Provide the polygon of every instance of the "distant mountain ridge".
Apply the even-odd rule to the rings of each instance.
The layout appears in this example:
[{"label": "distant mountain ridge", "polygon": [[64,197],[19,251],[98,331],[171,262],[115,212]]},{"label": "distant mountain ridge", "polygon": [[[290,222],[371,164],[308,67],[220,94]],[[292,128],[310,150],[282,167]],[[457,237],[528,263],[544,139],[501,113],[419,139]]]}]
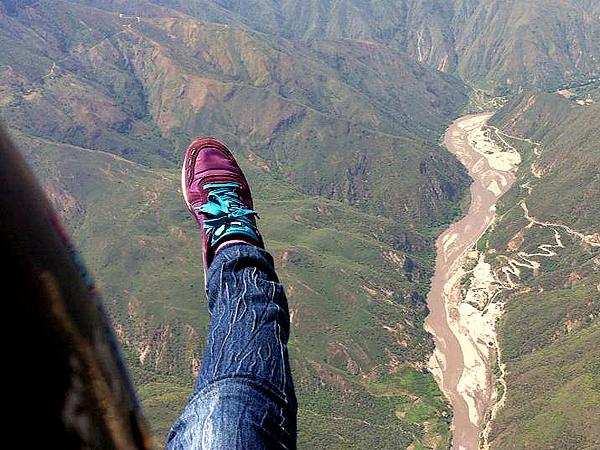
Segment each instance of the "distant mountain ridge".
[{"label": "distant mountain ridge", "polygon": [[[465,81],[484,88],[494,87],[517,91],[521,88],[536,88],[553,89],[566,82],[575,82],[600,74],[600,8],[594,0],[543,0],[535,2],[524,0],[453,0],[448,2],[435,0],[411,0],[375,2],[371,0],[344,0],[337,2],[326,0],[311,0],[307,2],[256,0],[250,8],[247,2],[207,0],[131,0],[72,0],[79,3],[135,16],[178,15],[177,11],[211,22],[223,23],[295,40],[326,39],[330,40],[347,39],[380,43],[397,52],[406,54],[419,63],[462,77]],[[7,1],[4,7],[16,12],[18,3]],[[19,1],[19,8],[27,7]]]},{"label": "distant mountain ridge", "polygon": [[[523,87],[555,88],[564,81],[573,81],[600,74],[600,19],[597,2],[574,0],[545,0],[532,2],[527,0],[455,0],[449,1],[429,0],[375,1],[369,0],[332,2],[327,0],[291,1],[256,0],[251,7],[244,1],[182,0],[156,0],[161,4],[175,8],[204,20],[241,25],[266,33],[297,39],[337,39],[342,38],[383,43],[393,50],[410,55],[416,61],[446,72],[458,74],[465,80],[483,88],[494,86],[516,91]],[[136,4],[129,4],[130,11],[136,11]],[[111,2],[113,8],[123,3]]]}]

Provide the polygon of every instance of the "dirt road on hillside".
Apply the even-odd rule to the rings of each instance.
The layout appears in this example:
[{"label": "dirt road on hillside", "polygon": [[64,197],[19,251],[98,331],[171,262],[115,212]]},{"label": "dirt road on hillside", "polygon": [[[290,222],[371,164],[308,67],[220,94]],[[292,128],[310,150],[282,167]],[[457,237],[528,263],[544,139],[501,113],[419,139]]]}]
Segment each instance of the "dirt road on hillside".
[{"label": "dirt road on hillside", "polygon": [[515,179],[515,173],[520,161],[519,154],[501,148],[484,132],[486,124],[492,113],[464,116],[454,122],[446,132],[445,143],[450,152],[454,154],[468,170],[474,181],[471,187],[471,204],[467,215],[448,229],[437,241],[437,251],[436,268],[428,298],[429,315],[426,320],[426,329],[434,335],[436,347],[430,366],[440,386],[452,404],[454,412],[453,427],[453,450],[474,450],[479,448],[479,438],[486,411],[493,402],[496,395],[494,378],[489,368],[490,350],[495,345],[494,341],[483,342],[475,337],[477,333],[469,332],[469,327],[473,327],[473,320],[467,321],[462,315],[464,310],[461,306],[460,281],[465,272],[463,268],[466,256],[473,248],[480,237],[494,221],[496,200],[509,189]]}]

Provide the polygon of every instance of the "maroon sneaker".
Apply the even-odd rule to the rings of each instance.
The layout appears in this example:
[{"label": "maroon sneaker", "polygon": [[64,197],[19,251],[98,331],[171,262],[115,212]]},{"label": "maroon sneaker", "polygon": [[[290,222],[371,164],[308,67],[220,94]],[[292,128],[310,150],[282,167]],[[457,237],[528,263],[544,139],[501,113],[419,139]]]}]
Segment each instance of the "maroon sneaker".
[{"label": "maroon sneaker", "polygon": [[241,240],[264,248],[263,241],[256,224],[257,213],[253,209],[251,193],[246,179],[232,154],[223,143],[213,138],[196,138],[186,151],[182,169],[182,192],[188,209],[202,229],[205,281],[207,271],[214,257],[215,251],[223,242],[230,240]]}]

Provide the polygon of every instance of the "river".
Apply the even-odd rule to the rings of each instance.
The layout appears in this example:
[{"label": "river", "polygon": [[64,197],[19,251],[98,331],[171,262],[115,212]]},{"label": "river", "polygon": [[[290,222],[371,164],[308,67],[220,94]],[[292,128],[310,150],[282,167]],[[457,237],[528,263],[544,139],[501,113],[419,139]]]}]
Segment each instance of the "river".
[{"label": "river", "polygon": [[515,175],[520,159],[518,153],[501,148],[490,137],[491,129],[486,129],[486,124],[493,113],[483,113],[463,117],[455,121],[446,132],[444,142],[449,151],[454,154],[467,169],[473,180],[470,190],[471,202],[468,212],[461,220],[453,224],[437,240],[436,267],[427,301],[430,313],[425,322],[426,329],[433,334],[436,347],[430,362],[430,368],[444,393],[451,403],[454,413],[452,426],[454,450],[478,450],[486,412],[496,399],[495,379],[490,369],[490,359],[497,344],[495,333],[495,317],[480,311],[464,302],[460,292],[460,282],[465,272],[463,267],[468,258],[477,260],[474,246],[495,219],[495,206],[498,198],[508,190],[515,180]]}]

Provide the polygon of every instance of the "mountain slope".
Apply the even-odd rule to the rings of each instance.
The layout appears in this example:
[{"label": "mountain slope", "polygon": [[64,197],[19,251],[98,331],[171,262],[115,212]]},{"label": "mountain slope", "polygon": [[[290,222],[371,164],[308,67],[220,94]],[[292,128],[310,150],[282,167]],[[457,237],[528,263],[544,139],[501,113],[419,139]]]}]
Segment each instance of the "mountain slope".
[{"label": "mountain slope", "polygon": [[159,443],[187,397],[199,367],[208,317],[204,308],[197,233],[180,200],[177,163],[182,149],[197,132],[215,134],[232,146],[249,176],[263,221],[261,225],[288,291],[292,316],[291,358],[301,404],[301,447],[363,448],[377,441],[383,449],[411,445],[444,448],[448,445],[450,411],[424,364],[433,344],[421,325],[426,312],[424,300],[432,265],[434,229],[456,214],[468,178],[457,162],[435,144],[447,118],[457,114],[467,100],[463,83],[422,66],[380,45],[339,40],[298,43],[222,25],[202,23],[179,12],[149,5],[146,17],[128,16],[78,3],[41,1],[26,7],[5,8],[0,15],[0,39],[9,51],[0,55],[0,110],[53,201],[65,219],[101,287]]},{"label": "mountain slope", "polygon": [[[451,27],[453,4],[444,2],[405,0],[401,2],[389,0],[380,1],[364,0],[345,0],[334,2],[327,0],[310,0],[305,2],[258,0],[252,2],[201,0],[182,1],[178,0],[159,0],[153,2],[173,8],[206,21],[225,23],[295,40],[318,39],[349,39],[363,41],[380,42],[397,51],[406,52],[421,63],[451,71],[456,67],[456,57],[453,51],[453,35]],[[126,11],[131,14],[141,14],[148,2],[125,2],[116,0],[99,2],[88,0],[78,0],[84,3],[99,4],[105,8]],[[462,9],[468,9],[465,5],[473,4],[473,0],[460,1]]]},{"label": "mountain slope", "polygon": [[[525,137],[541,144],[540,155],[532,161],[533,169],[532,183],[537,186],[528,197],[532,215],[542,217],[549,221],[556,222],[562,221],[587,234],[598,230],[598,218],[600,218],[600,205],[597,201],[600,196],[600,172],[597,165],[600,160],[600,104],[596,103],[590,106],[581,106],[556,94],[529,94],[516,99],[496,115],[493,123],[510,135]],[[566,201],[556,203],[556,198],[564,198]]]},{"label": "mountain slope", "polygon": [[[433,142],[443,130],[445,117],[455,115],[466,100],[463,85],[445,75],[426,69],[378,45],[339,41],[304,45],[184,18],[135,19],[93,9],[105,28],[100,36],[90,36],[75,29],[67,47],[52,49],[57,54],[49,59],[46,51],[32,51],[38,43],[34,34],[37,27],[57,31],[50,41],[61,42],[69,28],[47,24],[53,20],[86,23],[86,9],[69,3],[51,5],[41,2],[34,11],[6,19],[5,33],[6,45],[33,55],[32,65],[47,67],[48,73],[40,77],[21,64],[22,57],[5,54],[2,82],[6,100],[2,109],[10,125],[36,135],[86,147],[101,148],[143,163],[168,165],[178,158],[173,150],[186,144],[196,130],[227,137],[233,142],[250,147],[273,170],[283,174],[308,193],[319,194],[412,221],[414,216],[430,224],[446,217],[450,202],[458,200],[459,192],[454,186],[464,183],[465,175],[456,161],[439,151]],[[391,202],[385,186],[398,180],[402,188],[393,191]],[[7,40],[21,29],[33,31],[30,39],[24,31],[20,40]],[[416,190],[422,195],[408,195]]]},{"label": "mountain slope", "polygon": [[[390,431],[379,438],[386,449],[398,442],[447,442],[449,413],[431,377],[419,370],[431,347],[421,326],[425,310],[423,299],[429,265],[424,243],[389,219],[365,215],[356,210],[322,198],[306,197],[244,160],[244,166],[254,184],[262,228],[287,290],[292,314],[293,334],[290,344],[295,377],[302,406],[300,422],[304,429],[300,442],[307,447],[349,448],[337,436],[341,429],[360,448],[373,440],[381,426]],[[125,350],[160,441],[188,395],[201,358],[208,317],[204,305],[197,231],[187,216],[178,195],[178,171],[150,169],[112,155],[18,135],[17,139],[55,204],[72,229],[86,260],[97,276],[118,335]],[[420,257],[409,256],[394,249],[394,241],[403,234]],[[375,229],[389,237],[390,244],[369,236]],[[334,423],[322,422],[323,414],[342,418]],[[408,414],[409,420],[398,420],[396,413]],[[353,408],[357,401],[363,405],[359,412]],[[367,417],[368,424],[356,426]],[[430,423],[425,429],[420,420]]]},{"label": "mountain slope", "polygon": [[478,84],[506,87],[515,90],[522,86],[536,86],[546,88],[556,88],[565,81],[582,79],[600,73],[600,19],[590,8],[569,0],[519,1],[488,0],[481,2],[464,24],[456,40],[456,49],[460,57],[459,72],[462,77]]},{"label": "mountain slope", "polygon": [[596,448],[600,443],[598,384],[600,380],[600,355],[597,348],[600,310],[600,213],[597,200],[599,192],[600,137],[597,132],[600,124],[597,105],[581,106],[556,94],[525,94],[506,106],[494,117],[492,125],[500,128],[500,137],[519,150],[523,158],[517,182],[498,205],[499,218],[493,229],[482,239],[479,248],[487,247],[486,261],[492,264],[506,304],[505,313],[499,324],[502,367],[495,368],[506,386],[504,404],[492,423],[490,438],[493,449]]},{"label": "mountain slope", "polygon": [[[515,91],[524,86],[554,88],[566,81],[573,82],[600,74],[600,22],[597,3],[575,0],[546,0],[533,2],[526,0],[455,0],[448,2],[405,0],[397,1],[344,0],[337,2],[314,0],[305,2],[258,0],[249,8],[247,2],[231,1],[197,0],[183,2],[179,0],[159,0],[164,4],[206,20],[239,25],[267,33],[297,39],[349,39],[382,43],[395,51],[406,53],[418,62],[451,73],[457,72],[466,81],[485,87],[503,88]],[[109,7],[123,7],[113,2]],[[137,10],[131,5],[131,11]]]}]

